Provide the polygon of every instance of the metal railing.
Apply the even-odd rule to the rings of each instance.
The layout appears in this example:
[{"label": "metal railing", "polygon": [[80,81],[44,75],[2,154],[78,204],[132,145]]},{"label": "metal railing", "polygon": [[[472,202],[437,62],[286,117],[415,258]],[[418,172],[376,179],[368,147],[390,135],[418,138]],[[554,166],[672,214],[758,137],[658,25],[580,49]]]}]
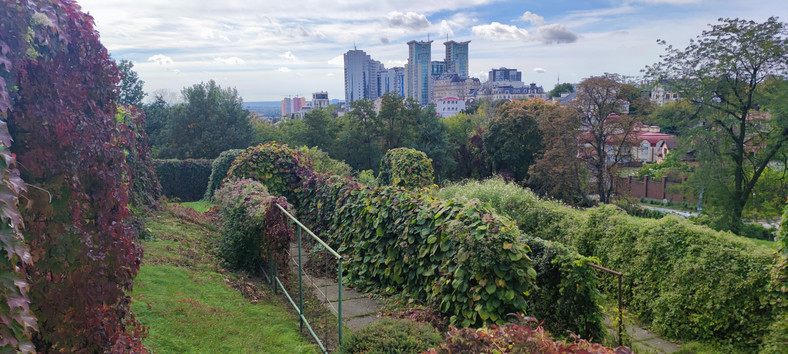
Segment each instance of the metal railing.
[{"label": "metal railing", "polygon": [[587,265],[593,268],[612,274],[616,276],[618,281],[618,316],[619,314],[618,323],[618,342],[619,346],[623,345],[623,339],[622,335],[623,331],[623,313],[622,290],[622,280],[623,274],[614,270],[588,262]]},{"label": "metal railing", "polygon": [[[343,286],[342,282],[343,270],[342,258],[337,252],[324,242],[280,205],[276,204],[282,213],[284,213],[297,228],[297,248],[298,252],[297,256],[298,276],[298,304],[282,283],[278,275],[277,265],[274,259],[272,250],[269,254],[270,266],[269,264],[270,275],[263,270],[264,274],[268,279],[276,294],[277,289],[281,289],[299,315],[299,323],[301,331],[306,327],[311,335],[315,340],[323,353],[328,353],[326,346],[313,329],[306,317],[304,313],[304,298],[303,275],[304,275],[303,262],[302,231],[304,231],[329,252],[337,261],[337,284],[338,288],[337,293],[337,307],[336,311],[338,336],[337,341],[337,346],[341,345],[343,329],[342,308],[342,294]],[[327,295],[322,294],[326,296],[326,301],[331,305]]]}]

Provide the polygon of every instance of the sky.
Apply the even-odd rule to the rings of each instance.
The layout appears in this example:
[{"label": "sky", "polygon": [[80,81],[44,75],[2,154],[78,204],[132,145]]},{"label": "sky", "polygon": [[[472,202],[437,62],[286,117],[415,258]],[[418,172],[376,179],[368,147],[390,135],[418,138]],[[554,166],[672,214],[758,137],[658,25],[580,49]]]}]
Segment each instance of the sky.
[{"label": "sky", "polygon": [[185,87],[213,79],[223,87],[235,87],[245,101],[277,101],[290,96],[311,97],[312,92],[327,91],[330,98],[344,99],[343,54],[356,47],[385,64],[387,68],[405,65],[408,53],[407,41],[432,39],[432,60],[444,60],[444,40],[469,41],[469,73],[486,81],[489,69],[503,67],[520,69],[526,83],[535,83],[549,90],[558,82],[576,83],[588,77],[609,72],[638,77],[645,66],[657,62],[664,49],[657,40],[682,48],[720,18],[739,18],[763,22],[770,16],[778,16],[783,21],[788,20],[788,1],[694,0],[510,0],[462,0],[442,1],[420,0],[136,0],[77,0],[83,10],[93,16],[102,41],[114,59],[132,60],[147,93],[176,93]]}]

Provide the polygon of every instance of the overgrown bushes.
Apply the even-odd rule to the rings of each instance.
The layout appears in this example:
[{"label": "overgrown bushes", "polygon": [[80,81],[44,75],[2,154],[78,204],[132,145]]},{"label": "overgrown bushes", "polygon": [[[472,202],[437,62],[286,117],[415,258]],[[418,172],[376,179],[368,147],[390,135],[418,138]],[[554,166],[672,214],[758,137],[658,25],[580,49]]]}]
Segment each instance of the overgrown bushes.
[{"label": "overgrown bushes", "polygon": [[297,204],[297,199],[301,186],[302,175],[307,174],[305,170],[311,172],[311,162],[301,152],[292,150],[286,145],[281,145],[274,142],[264,144],[248,148],[239,155],[232,164],[228,172],[228,177],[249,178],[260,182],[267,187],[271,194],[286,197],[289,202]]},{"label": "overgrown bushes", "polygon": [[231,149],[221,152],[217,158],[212,161],[211,166],[211,173],[209,177],[207,189],[206,190],[203,199],[211,201],[215,192],[215,191],[221,187],[223,180],[227,177],[227,173],[232,163],[243,150],[241,149]]},{"label": "overgrown bushes", "polygon": [[162,188],[162,194],[170,198],[177,198],[181,201],[196,201],[202,199],[206,191],[209,179],[212,171],[211,160],[201,159],[194,159],[178,160],[172,159],[162,160],[154,159],[154,166]]},{"label": "overgrown bushes", "polygon": [[382,319],[382,320],[365,327],[345,338],[338,352],[345,354],[368,353],[421,353],[441,343],[442,339],[439,333],[429,324],[421,324],[413,321],[403,320]]},{"label": "overgrown bushes", "polygon": [[467,328],[461,329],[452,328],[446,340],[436,349],[428,351],[429,354],[449,353],[592,353],[596,354],[609,353],[623,354],[632,353],[631,349],[624,347],[619,347],[614,350],[607,348],[600,344],[594,343],[574,337],[571,341],[556,341],[542,326],[537,324],[537,320],[532,318],[525,318],[518,314],[519,323],[510,323],[500,326],[492,325],[478,329]]},{"label": "overgrown bushes", "polygon": [[772,257],[768,249],[757,247],[730,234],[711,230],[673,215],[657,220],[630,217],[615,206],[605,206],[584,211],[575,210],[550,201],[540,201],[531,193],[514,186],[508,187],[496,180],[482,182],[474,182],[450,187],[440,192],[440,196],[464,195],[488,201],[499,211],[514,218],[525,233],[560,242],[574,248],[582,255],[598,258],[602,265],[624,273],[626,307],[660,334],[676,339],[714,341],[756,347],[774,319],[773,294],[769,292],[768,273]]},{"label": "overgrown bushes", "polygon": [[387,185],[398,186],[408,188],[419,188],[431,185],[434,177],[434,171],[431,161],[426,154],[420,151],[408,148],[395,148],[387,151],[381,160],[378,182],[381,186]]},{"label": "overgrown bushes", "polygon": [[494,178],[483,182],[473,181],[447,186],[438,192],[439,198],[445,199],[468,200],[475,198],[489,203],[500,214],[509,216],[516,221],[522,230],[527,230],[524,242],[533,250],[531,255],[537,275],[535,288],[527,298],[527,313],[532,316],[543,319],[548,329],[556,333],[572,332],[586,338],[602,339],[605,335],[600,307],[603,299],[594,270],[585,264],[594,260],[580,255],[575,251],[554,241],[547,241],[535,236],[552,236],[562,228],[562,221],[566,216],[561,213],[566,207],[554,202],[540,201],[534,194],[511,183],[507,183],[501,178]]},{"label": "overgrown bushes", "polygon": [[286,256],[293,234],[286,222],[285,216],[276,205],[288,208],[286,200],[282,197],[268,195],[267,188],[258,182],[247,179],[233,179],[224,184],[224,186],[216,191],[214,199],[219,206],[223,223],[220,247],[220,254],[231,267],[256,272],[266,261],[270,261],[269,255],[273,256],[280,269],[286,269],[287,260]]},{"label": "overgrown bushes", "polygon": [[516,226],[508,218],[497,216],[488,205],[476,202],[440,201],[393,187],[374,189],[363,186],[348,179],[315,175],[306,179],[302,187],[298,210],[305,223],[311,226],[346,258],[345,263],[349,282],[362,289],[374,289],[387,293],[401,293],[418,300],[433,304],[455,324],[467,327],[489,323],[502,323],[508,313],[522,312],[526,307],[526,294],[534,288],[533,284],[536,274],[527,255],[528,248]]}]

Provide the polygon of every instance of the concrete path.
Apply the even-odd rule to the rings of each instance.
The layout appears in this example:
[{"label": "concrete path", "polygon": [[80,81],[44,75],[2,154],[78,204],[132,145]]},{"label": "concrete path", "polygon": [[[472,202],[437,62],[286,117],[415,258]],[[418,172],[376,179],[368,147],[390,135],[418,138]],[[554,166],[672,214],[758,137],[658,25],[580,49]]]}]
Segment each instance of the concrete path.
[{"label": "concrete path", "polygon": [[[382,303],[374,299],[368,294],[362,293],[344,285],[342,291],[342,316],[343,322],[351,331],[355,331],[379,320],[377,315],[380,311],[382,307]],[[337,316],[338,310],[338,284],[337,279],[333,279],[309,276],[309,274],[305,274],[303,278],[304,287],[311,289],[316,297],[333,313]],[[298,250],[296,244],[291,244],[291,255],[297,255]],[[307,254],[302,254],[302,262],[306,264],[307,258]],[[297,264],[293,268],[297,268]]]},{"label": "concrete path", "polygon": [[[624,327],[631,340],[631,347],[635,353],[672,353],[677,351],[681,348],[674,343],[661,338],[656,334],[634,324],[628,324]],[[617,338],[618,332],[617,326],[615,326],[610,318],[605,318],[605,324],[609,332],[613,334],[614,339]]]}]

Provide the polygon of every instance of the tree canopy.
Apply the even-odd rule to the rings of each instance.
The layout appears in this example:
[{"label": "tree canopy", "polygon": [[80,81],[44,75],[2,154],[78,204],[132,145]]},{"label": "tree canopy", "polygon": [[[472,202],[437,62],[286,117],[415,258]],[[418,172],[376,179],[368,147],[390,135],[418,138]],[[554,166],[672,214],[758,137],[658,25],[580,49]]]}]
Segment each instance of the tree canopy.
[{"label": "tree canopy", "polygon": [[683,50],[675,48],[662,40],[657,42],[667,46],[661,61],[646,68],[651,79],[668,82],[670,89],[703,111],[694,123],[695,146],[708,170],[718,170],[717,179],[706,176],[696,184],[699,188],[715,192],[709,195],[711,202],[721,206],[724,227],[737,232],[742,226],[741,215],[759,179],[772,161],[783,153],[788,142],[788,120],[779,97],[785,95],[785,75],[788,70],[787,29],[785,24],[772,17],[762,23],[737,19],[721,19],[708,30],[704,31]]}]

